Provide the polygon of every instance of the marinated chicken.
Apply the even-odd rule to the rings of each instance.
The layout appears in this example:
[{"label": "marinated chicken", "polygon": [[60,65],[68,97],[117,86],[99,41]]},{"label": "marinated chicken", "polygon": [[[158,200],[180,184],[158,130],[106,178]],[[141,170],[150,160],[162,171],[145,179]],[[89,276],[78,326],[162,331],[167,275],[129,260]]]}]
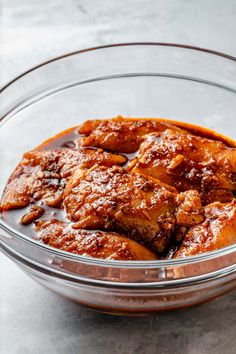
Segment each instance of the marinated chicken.
[{"label": "marinated chicken", "polygon": [[120,155],[112,154],[101,150],[89,149],[74,150],[58,149],[57,150],[39,151],[35,150],[25,153],[22,160],[11,176],[4,192],[1,204],[2,210],[8,210],[22,208],[27,206],[33,201],[43,200],[46,205],[52,207],[61,207],[63,191],[68,180],[73,173],[73,171],[79,167],[89,168],[95,163],[107,166],[111,166],[115,164],[125,164],[126,158]]},{"label": "marinated chicken", "polygon": [[55,219],[47,221],[38,221],[35,228],[38,235],[43,243],[62,250],[82,255],[98,258],[118,260],[156,260],[159,258],[156,254],[139,243],[129,239],[123,235],[116,233],[97,231],[88,231],[81,229],[74,229],[67,223]]},{"label": "marinated chicken", "polygon": [[137,158],[131,162],[130,168],[134,172],[138,172],[159,179],[164,182],[177,188],[178,191],[197,190],[200,192],[204,204],[208,204],[214,201],[227,202],[232,200],[234,196],[233,194],[236,190],[236,149],[228,147],[220,141],[215,141],[193,135],[183,131],[179,131],[175,129],[166,129],[168,130],[147,135],[145,141],[141,144],[139,154]]},{"label": "marinated chicken", "polygon": [[[169,128],[174,127],[168,124],[153,120],[128,120],[120,117],[110,120],[91,120],[87,121],[81,125],[79,129],[79,133],[86,135],[81,141],[82,146],[93,146],[102,148],[111,151],[117,152],[130,153],[134,152],[138,150],[140,145],[143,140],[144,135],[154,132],[160,131],[164,131]],[[174,129],[179,130],[176,126]]]},{"label": "marinated chicken", "polygon": [[175,123],[144,119],[126,119],[118,117],[111,120],[97,120],[87,121],[78,127],[70,129],[48,140],[33,150],[24,154],[22,159],[10,177],[3,194],[0,205],[1,217],[14,227],[27,232],[34,237],[37,235],[40,241],[55,248],[85,256],[108,259],[123,260],[154,260],[171,256],[175,258],[191,256],[224,247],[236,242],[236,148],[236,143],[216,135],[199,128],[185,125],[183,130]]},{"label": "marinated chicken", "polygon": [[120,231],[125,232],[129,237],[147,244],[159,253],[163,253],[166,249],[170,241],[171,236],[178,225],[187,226],[193,225],[203,221],[201,201],[199,195],[194,191],[187,192],[182,196],[172,187],[164,184],[156,179],[150,178],[137,173],[126,173],[122,167],[115,166],[110,168],[96,166],[88,170],[76,170],[70,181],[68,183],[64,193],[64,204],[68,217],[73,221],[77,222],[75,227],[81,228]]},{"label": "marinated chicken", "polygon": [[236,243],[236,201],[235,199],[230,203],[224,203],[216,202],[209,205],[205,208],[205,221],[191,228],[185,236],[182,244],[179,249],[175,254],[174,258],[178,258],[182,257],[193,256],[204,252],[216,250],[223,247]]}]

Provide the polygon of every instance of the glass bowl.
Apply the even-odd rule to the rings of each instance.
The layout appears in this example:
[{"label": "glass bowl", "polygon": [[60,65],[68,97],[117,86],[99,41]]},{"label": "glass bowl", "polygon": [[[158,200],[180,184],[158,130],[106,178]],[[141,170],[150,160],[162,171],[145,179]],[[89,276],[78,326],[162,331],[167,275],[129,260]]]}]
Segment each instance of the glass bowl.
[{"label": "glass bowl", "polygon": [[[174,44],[156,43],[132,43],[106,46],[70,53],[42,64],[30,70],[3,87],[0,94],[0,150],[1,192],[9,175],[25,151],[32,149],[44,140],[69,127],[77,125],[86,119],[114,117],[120,115],[127,117],[162,117],[205,126],[236,139],[236,59],[223,54],[203,49]],[[88,258],[51,248],[38,242],[19,232],[1,220],[0,225],[0,249],[30,276],[48,288],[79,303],[103,312],[122,314],[146,314],[164,310],[184,308],[210,300],[236,288],[236,244],[223,249],[183,259],[156,261],[117,261]]]}]

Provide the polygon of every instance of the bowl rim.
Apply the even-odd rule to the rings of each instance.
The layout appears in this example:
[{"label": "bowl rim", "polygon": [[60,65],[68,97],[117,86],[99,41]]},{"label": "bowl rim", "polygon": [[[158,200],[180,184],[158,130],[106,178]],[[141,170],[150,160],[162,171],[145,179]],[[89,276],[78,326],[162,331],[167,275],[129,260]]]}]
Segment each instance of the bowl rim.
[{"label": "bowl rim", "polygon": [[[110,44],[98,46],[90,47],[83,49],[73,51],[57,56],[53,57],[50,59],[43,61],[36,65],[31,67],[27,70],[18,75],[13,79],[6,82],[2,87],[0,85],[0,94],[7,88],[12,84],[29,73],[55,61],[79,54],[87,53],[87,52],[100,50],[110,48],[116,47],[137,46],[155,46],[172,47],[186,49],[201,52],[203,52],[221,57],[232,61],[236,61],[236,57],[227,54],[222,52],[217,51],[202,47],[188,45],[184,44],[168,42],[154,42],[127,42]],[[1,116],[0,119],[1,121]]]},{"label": "bowl rim", "polygon": [[[13,228],[0,218],[0,229],[27,242],[35,246],[41,250],[46,251],[69,260],[81,261],[87,264],[91,264],[101,266],[108,266],[114,268],[119,267],[132,268],[136,269],[145,267],[148,268],[154,268],[183,265],[204,261],[226,255],[236,251],[236,244],[233,244],[214,251],[205,252],[197,255],[183,258],[158,260],[152,261],[127,261],[103,259],[88,257],[83,256],[58,249],[52,247],[41,243],[37,240],[29,237],[18,231]],[[87,48],[66,53],[52,58],[30,68],[6,83],[0,89],[0,94],[17,81],[23,77],[36,70],[53,62],[72,56],[105,49],[117,47],[140,46],[153,46],[179,48],[201,52],[221,57],[236,62],[236,57],[217,51],[195,46],[175,43],[163,42],[126,42],[122,43],[118,43],[92,47]],[[0,244],[5,237],[0,235]],[[0,117],[0,121],[4,119],[6,117]]]}]

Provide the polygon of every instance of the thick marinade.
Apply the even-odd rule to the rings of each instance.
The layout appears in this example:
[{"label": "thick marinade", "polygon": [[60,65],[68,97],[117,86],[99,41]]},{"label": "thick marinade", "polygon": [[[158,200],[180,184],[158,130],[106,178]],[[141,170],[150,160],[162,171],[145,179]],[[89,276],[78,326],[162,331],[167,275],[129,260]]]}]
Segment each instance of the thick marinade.
[{"label": "thick marinade", "polygon": [[[49,167],[43,167],[44,179],[47,172],[50,176],[46,186],[51,191],[46,200],[34,197],[38,191],[25,207],[14,209],[1,207],[2,218],[14,228],[31,237],[38,238],[49,245],[83,255],[82,244],[84,248],[84,254],[96,257],[116,259],[152,259],[188,256],[224,246],[236,242],[235,192],[236,171],[234,169],[236,143],[231,139],[204,128],[184,123],[160,119],[148,119],[136,120],[117,118],[111,126],[114,132],[110,131],[109,123],[104,125],[99,121],[93,121],[78,127],[70,128],[47,140],[33,150],[26,157],[31,164],[34,159],[34,173],[42,173],[38,166],[39,152],[44,160],[51,159]],[[31,223],[22,225],[23,216],[32,211],[35,205],[39,210],[39,216]],[[72,161],[71,173],[66,170],[58,177],[58,158],[65,160],[59,168],[60,174],[70,154]],[[79,150],[82,154],[83,165],[79,166],[84,176],[76,176],[76,163],[81,164],[81,157],[76,157]],[[60,193],[58,201],[49,199],[58,193],[58,188]],[[17,182],[20,175],[21,171],[15,172]],[[122,136],[129,128],[130,136]],[[111,191],[103,193],[104,185]],[[206,159],[199,162],[199,155]],[[87,210],[89,202],[93,210]],[[52,184],[65,183],[59,187]],[[201,176],[197,169],[201,166]],[[130,238],[134,240],[134,244],[130,244]],[[54,151],[53,156],[46,154]],[[120,129],[115,125],[123,125]],[[209,157],[204,151],[209,151]],[[199,185],[199,191],[194,187]],[[99,204],[103,199],[104,205]],[[81,194],[85,200],[81,201]]]}]

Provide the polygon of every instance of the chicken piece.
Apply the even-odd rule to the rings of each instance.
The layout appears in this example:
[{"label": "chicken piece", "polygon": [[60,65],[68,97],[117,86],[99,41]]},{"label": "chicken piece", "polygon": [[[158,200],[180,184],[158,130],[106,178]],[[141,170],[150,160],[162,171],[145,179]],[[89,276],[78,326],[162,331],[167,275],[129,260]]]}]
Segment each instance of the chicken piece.
[{"label": "chicken piece", "polygon": [[118,260],[157,260],[158,256],[150,250],[137,242],[133,241],[122,235],[116,233],[97,231],[91,231],[74,229],[68,224],[59,220],[53,219],[54,220],[42,221],[37,222],[35,229],[43,243],[62,250],[86,256],[98,258]]},{"label": "chicken piece", "polygon": [[178,191],[184,191],[194,189],[199,191],[205,205],[215,201],[219,201],[224,202],[231,201],[233,197],[233,191],[236,191],[236,149],[228,147],[221,142],[195,136],[183,131],[168,129],[163,132],[155,133],[146,136],[146,140],[141,144],[139,156],[130,164],[129,169],[134,172],[138,172],[156,178],[177,188]]},{"label": "chicken piece", "polygon": [[203,221],[204,212],[199,194],[196,190],[191,190],[179,194],[177,197],[177,201],[178,207],[176,211],[176,223],[183,226],[188,227],[195,225]]},{"label": "chicken piece", "polygon": [[62,149],[43,151],[37,151],[35,150],[25,153],[22,160],[16,168],[9,180],[2,197],[1,206],[1,210],[8,210],[22,208],[27,206],[33,201],[41,200],[50,207],[61,207],[62,197],[65,185],[76,168],[81,167],[88,168],[94,165],[95,163],[107,166],[111,166],[115,164],[123,164],[127,161],[125,157],[105,152],[100,149],[90,149],[86,148],[80,150]]},{"label": "chicken piece", "polygon": [[160,121],[142,119],[136,120],[131,120],[125,119],[120,116],[116,118],[111,120],[89,120],[85,122],[81,125],[79,129],[79,133],[84,134],[88,136],[81,139],[82,146],[91,146],[100,147],[107,150],[119,152],[130,153],[137,151],[143,139],[143,136],[151,132],[164,131],[171,127],[180,130],[180,129],[171,125],[171,124],[159,122]]},{"label": "chicken piece", "polygon": [[[101,167],[93,167],[89,170],[76,170],[66,187],[64,195],[64,205],[70,220],[77,222],[74,227],[80,228],[109,230],[123,232],[129,237],[142,242],[156,251],[160,253],[165,252],[175,228],[178,219],[183,221],[182,226],[186,221],[187,226],[195,224],[194,219],[197,213],[201,214],[203,209],[192,206],[193,214],[189,208],[189,218],[187,218],[186,211],[178,207],[181,202],[175,188],[168,186],[157,180],[135,173],[128,174],[120,167],[116,166],[109,168]],[[189,204],[196,203],[190,192]],[[197,222],[201,222],[204,217],[198,217]],[[186,192],[185,198],[187,203],[188,196],[188,192]],[[200,203],[200,199],[198,195],[198,204]],[[181,216],[184,211],[185,218]]]},{"label": "chicken piece", "polygon": [[225,203],[225,204],[218,202],[213,203],[205,207],[205,213],[206,217],[205,221],[191,228],[185,236],[182,244],[177,252],[175,253],[174,258],[178,258],[182,257],[193,256],[204,252],[216,250],[234,243],[236,243],[236,198],[230,203]]}]

